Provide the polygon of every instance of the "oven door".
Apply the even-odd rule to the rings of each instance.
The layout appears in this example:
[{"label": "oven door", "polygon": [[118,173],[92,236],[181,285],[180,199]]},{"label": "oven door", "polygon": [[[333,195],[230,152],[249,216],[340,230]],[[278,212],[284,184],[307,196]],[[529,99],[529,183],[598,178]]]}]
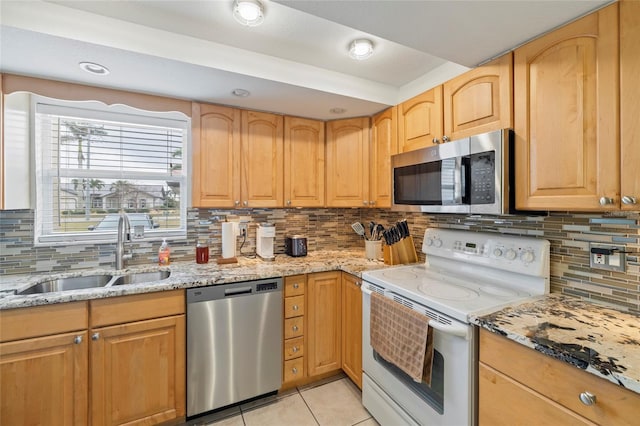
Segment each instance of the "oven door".
[{"label": "oven door", "polygon": [[[363,297],[363,383],[363,404],[375,418],[386,424],[412,424],[406,420],[407,415],[415,424],[436,426],[441,425],[476,425],[476,367],[477,357],[475,327],[460,322],[433,311],[428,308],[372,284],[365,282],[362,287]],[[370,342],[370,324],[369,317],[371,291],[376,291],[430,317],[430,325],[433,329],[434,349],[434,356],[431,385],[416,382],[396,367],[383,359],[372,348]]]}]

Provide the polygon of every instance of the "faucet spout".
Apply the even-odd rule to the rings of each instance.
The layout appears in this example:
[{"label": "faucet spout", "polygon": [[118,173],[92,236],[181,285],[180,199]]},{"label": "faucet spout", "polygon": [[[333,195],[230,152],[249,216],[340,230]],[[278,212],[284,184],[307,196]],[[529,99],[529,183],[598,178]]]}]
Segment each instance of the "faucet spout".
[{"label": "faucet spout", "polygon": [[116,269],[119,270],[124,269],[125,265],[125,259],[129,259],[132,257],[131,254],[127,255],[125,253],[125,242],[130,241],[130,222],[128,217],[126,213],[121,213],[118,220],[116,254],[115,255]]}]

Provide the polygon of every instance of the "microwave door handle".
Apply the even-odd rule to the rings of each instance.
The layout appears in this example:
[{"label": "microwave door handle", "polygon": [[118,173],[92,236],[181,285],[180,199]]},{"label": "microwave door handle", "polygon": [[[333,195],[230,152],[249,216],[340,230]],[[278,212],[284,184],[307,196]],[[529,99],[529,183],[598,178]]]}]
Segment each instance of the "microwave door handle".
[{"label": "microwave door handle", "polygon": [[455,160],[454,183],[454,198],[455,204],[459,205],[462,204],[462,180],[463,176],[462,175],[463,171],[462,166],[462,157],[456,157]]},{"label": "microwave door handle", "polygon": [[469,338],[469,327],[467,326],[452,324],[451,325],[443,324],[435,320],[430,320],[428,325],[436,330],[455,336],[463,338],[467,341]]}]

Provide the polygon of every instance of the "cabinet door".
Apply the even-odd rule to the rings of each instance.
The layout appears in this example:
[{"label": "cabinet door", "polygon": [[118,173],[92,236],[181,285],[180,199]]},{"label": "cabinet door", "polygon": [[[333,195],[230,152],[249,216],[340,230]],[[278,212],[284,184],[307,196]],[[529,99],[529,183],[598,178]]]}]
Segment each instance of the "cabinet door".
[{"label": "cabinet door", "polygon": [[406,152],[433,145],[435,139],[442,140],[443,132],[443,121],[442,86],[438,86],[402,103],[398,107],[398,143],[400,152]]},{"label": "cabinet door", "polygon": [[512,95],[513,73],[513,61],[512,52],[493,61],[465,73],[445,83],[443,95],[444,101],[444,134],[453,140],[487,132],[512,127],[513,123]]},{"label": "cabinet door", "polygon": [[362,303],[361,280],[357,277],[343,272],[342,280],[342,367],[345,372],[359,388],[362,388]]},{"label": "cabinet door", "polygon": [[184,416],[186,400],[185,391],[185,315],[174,316],[107,327],[92,330],[91,355],[92,422],[93,426],[125,424],[154,424],[179,418]]},{"label": "cabinet door", "polygon": [[327,122],[326,168],[327,202],[328,207],[359,207],[368,206],[369,190],[369,117],[348,119]]},{"label": "cabinet door", "polygon": [[379,208],[391,206],[391,175],[390,156],[397,153],[397,107],[392,107],[374,116],[372,124],[371,155],[369,203],[370,207],[375,207]]},{"label": "cabinet door", "polygon": [[620,110],[621,118],[621,184],[622,210],[640,210],[640,174],[637,169],[640,164],[640,101],[640,56],[638,52],[640,44],[640,1],[624,1],[619,4],[620,10],[620,87],[621,105]]},{"label": "cabinet door", "polygon": [[75,333],[69,333],[16,341],[0,344],[0,425],[75,425],[82,426],[89,423],[87,414],[88,406],[88,352],[87,331]]},{"label": "cabinet door", "polygon": [[325,203],[325,141],[324,122],[319,121],[287,116],[285,120],[284,151],[284,189],[285,207],[323,207]]},{"label": "cabinet door", "polygon": [[283,207],[283,176],[284,172],[283,157],[283,117],[278,115],[251,111],[242,111],[242,147],[241,151],[242,177],[242,207]]},{"label": "cabinet door", "polygon": [[193,205],[197,207],[236,207],[240,200],[240,123],[241,117],[240,110],[220,106],[194,103],[192,112],[193,188]]},{"label": "cabinet door", "polygon": [[341,281],[340,271],[308,274],[307,288],[308,306],[307,313],[308,373],[309,377],[341,369],[342,364],[341,357]]},{"label": "cabinet door", "polygon": [[[538,210],[608,210],[617,208],[619,183],[618,114],[618,5],[612,5],[541,37],[517,49],[514,56],[514,116],[516,143],[516,203],[518,208]],[[616,200],[614,204],[600,205],[601,196]]]}]

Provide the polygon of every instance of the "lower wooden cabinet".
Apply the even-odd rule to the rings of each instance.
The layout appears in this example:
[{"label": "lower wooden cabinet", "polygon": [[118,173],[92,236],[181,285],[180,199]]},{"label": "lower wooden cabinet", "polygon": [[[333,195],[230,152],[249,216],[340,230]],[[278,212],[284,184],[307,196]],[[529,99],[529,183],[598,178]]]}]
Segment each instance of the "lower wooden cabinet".
[{"label": "lower wooden cabinet", "polygon": [[307,370],[310,377],[340,369],[342,365],[341,336],[341,300],[342,296],[341,287],[341,272],[336,271],[308,274],[307,287],[308,306],[307,313]]},{"label": "lower wooden cabinet", "polygon": [[[640,396],[632,392],[603,379],[486,330],[480,329],[479,405],[479,426],[520,425],[618,425],[635,425],[640,415]],[[592,405],[586,405],[581,400],[581,394],[587,392],[596,397]]]},{"label": "lower wooden cabinet", "polygon": [[342,369],[360,389],[362,387],[362,304],[361,279],[348,273],[343,272],[342,275],[342,346]]}]

